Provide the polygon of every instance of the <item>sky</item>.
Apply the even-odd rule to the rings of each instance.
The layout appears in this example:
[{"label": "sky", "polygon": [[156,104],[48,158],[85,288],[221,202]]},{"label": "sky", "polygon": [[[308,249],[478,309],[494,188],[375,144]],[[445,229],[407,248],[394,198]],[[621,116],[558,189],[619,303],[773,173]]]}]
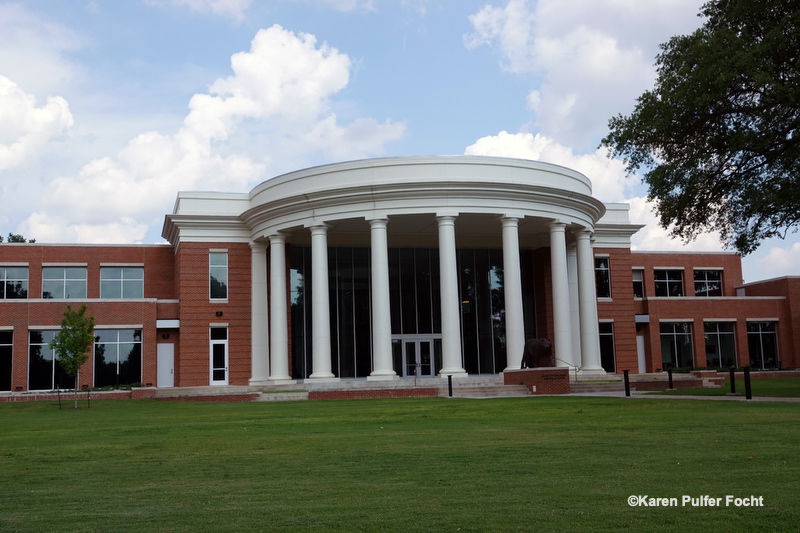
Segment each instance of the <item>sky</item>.
[{"label": "sky", "polygon": [[[653,87],[658,46],[674,35],[690,33],[703,24],[698,15],[701,0],[35,0],[0,2],[0,235],[19,233],[38,242],[81,243],[160,243],[164,215],[172,211],[178,190],[245,192],[270,177],[315,165],[372,157],[422,155],[492,155],[540,160],[573,168],[591,178],[594,196],[606,202],[629,202],[632,222],[647,225],[633,237],[633,249],[671,251],[723,250],[717,234],[706,234],[687,244],[670,238],[658,225],[640,178],[627,176],[621,163],[598,147],[612,116],[631,113],[638,95]],[[790,233],[786,240],[771,239],[742,261],[745,282],[800,274],[800,236]]]}]

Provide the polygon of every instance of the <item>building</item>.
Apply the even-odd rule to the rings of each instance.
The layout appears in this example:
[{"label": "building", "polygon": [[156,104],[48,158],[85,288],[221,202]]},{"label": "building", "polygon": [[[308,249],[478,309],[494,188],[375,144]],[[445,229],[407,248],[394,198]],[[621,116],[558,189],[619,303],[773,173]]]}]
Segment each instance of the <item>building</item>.
[{"label": "building", "polygon": [[797,367],[796,343],[800,340],[800,277],[743,284],[739,256],[731,253],[659,253],[631,251],[630,238],[641,226],[630,224],[627,204],[604,204],[592,196],[590,179],[570,169],[534,161],[464,156],[386,158],[325,165],[270,178],[247,193],[181,192],[163,226],[164,245],[0,244],[0,391],[30,391],[72,386],[48,346],[66,306],[86,303],[97,324],[94,352],[81,375],[82,385],[98,387],[135,383],[160,387],[234,385],[266,386],[299,381],[326,382],[348,379],[381,380],[499,373],[519,367],[526,338],[551,338],[558,366],[567,366],[584,376],[662,371],[669,368],[751,366],[758,368]]}]

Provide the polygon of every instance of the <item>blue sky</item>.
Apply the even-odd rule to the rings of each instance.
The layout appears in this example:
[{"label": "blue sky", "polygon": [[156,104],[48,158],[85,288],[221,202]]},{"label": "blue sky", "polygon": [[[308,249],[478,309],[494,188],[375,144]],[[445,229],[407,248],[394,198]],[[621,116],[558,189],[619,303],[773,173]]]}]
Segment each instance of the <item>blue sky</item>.
[{"label": "blue sky", "polygon": [[[702,0],[125,0],[28,0],[24,2],[0,2],[0,233],[21,233],[42,242],[159,242],[164,213],[171,211],[178,190],[218,190],[244,192],[271,176],[313,165],[365,157],[432,154],[480,154],[540,159],[574,168],[591,178],[598,199],[630,202],[632,221],[649,225],[634,237],[634,248],[662,250],[720,250],[718,237],[706,234],[688,245],[671,239],[656,226],[643,187],[597,147],[611,116],[630,112],[638,95],[652,86],[657,46],[673,35],[691,32],[703,22],[697,16]],[[800,239],[793,233],[787,241],[767,241],[759,251],[743,260],[746,281],[799,273]]]}]

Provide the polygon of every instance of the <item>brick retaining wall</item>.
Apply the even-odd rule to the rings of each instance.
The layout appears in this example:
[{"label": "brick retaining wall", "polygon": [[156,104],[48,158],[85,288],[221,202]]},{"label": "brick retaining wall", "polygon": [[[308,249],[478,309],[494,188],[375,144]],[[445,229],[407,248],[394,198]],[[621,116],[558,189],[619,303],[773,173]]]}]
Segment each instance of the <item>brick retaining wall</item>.
[{"label": "brick retaining wall", "polygon": [[309,391],[309,400],[329,400],[352,399],[393,398],[431,397],[435,397],[439,395],[439,388],[405,388],[403,389],[380,389],[358,390],[345,390]]},{"label": "brick retaining wall", "polygon": [[527,386],[531,393],[536,395],[549,394],[570,394],[569,375],[569,369],[565,368],[556,368],[533,368],[514,370],[506,370],[503,374],[505,385],[511,385],[522,384]]}]

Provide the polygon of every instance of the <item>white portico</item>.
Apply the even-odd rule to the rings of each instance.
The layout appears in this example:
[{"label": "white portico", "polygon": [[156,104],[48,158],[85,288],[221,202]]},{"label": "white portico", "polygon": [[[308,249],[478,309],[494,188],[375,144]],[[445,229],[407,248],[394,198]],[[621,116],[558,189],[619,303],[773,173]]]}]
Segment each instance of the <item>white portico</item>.
[{"label": "white portico", "polygon": [[[296,380],[289,367],[291,345],[308,344],[308,367],[301,378],[312,381],[329,381],[349,376],[330,351],[363,350],[363,339],[369,339],[369,374],[360,368],[351,374],[373,380],[397,379],[404,371],[394,347],[402,337],[416,350],[427,349],[424,333],[435,341],[437,375],[466,376],[464,353],[475,343],[489,343],[488,337],[501,338],[500,348],[485,348],[506,366],[497,369],[481,354],[481,364],[492,371],[518,368],[532,320],[525,312],[531,305],[526,286],[531,273],[521,265],[521,251],[549,249],[549,265],[537,264],[536,269],[549,268],[552,307],[553,347],[559,365],[573,366],[586,373],[601,373],[592,240],[607,206],[591,196],[591,183],[587,177],[564,167],[533,161],[488,157],[450,156],[386,158],[340,163],[306,169],[271,178],[246,194],[180,193],[174,214],[167,216],[178,240],[201,234],[203,226],[217,229],[218,238],[247,239],[252,251],[252,385]],[[470,291],[479,289],[464,281],[464,258],[474,249],[498,258],[484,269],[495,277],[490,327],[476,321],[477,341],[465,333],[468,314],[484,303],[471,303]],[[329,255],[329,250],[346,249],[368,258],[368,270],[347,262],[346,287],[334,290],[328,283],[345,283],[333,268],[344,263]],[[397,313],[407,322],[424,320],[396,306],[401,289],[407,300],[411,295],[430,327],[400,332]],[[416,255],[418,275],[405,278],[394,270],[398,251],[411,248],[425,251]],[[286,306],[308,296],[307,335],[299,338],[300,320]],[[304,278],[309,295],[293,290],[286,273]],[[296,257],[305,257],[302,268],[291,266]],[[360,286],[367,287],[368,299],[359,297]],[[289,247],[295,255],[286,259]]]}]

